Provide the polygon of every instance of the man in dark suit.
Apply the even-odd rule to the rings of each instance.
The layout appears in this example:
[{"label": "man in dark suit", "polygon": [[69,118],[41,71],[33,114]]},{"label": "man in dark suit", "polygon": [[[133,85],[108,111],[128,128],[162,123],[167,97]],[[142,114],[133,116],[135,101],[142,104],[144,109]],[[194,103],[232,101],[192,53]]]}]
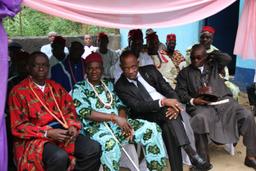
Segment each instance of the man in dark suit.
[{"label": "man in dark suit", "polygon": [[149,66],[139,67],[138,61],[133,52],[127,50],[122,53],[120,57],[120,65],[123,71],[123,73],[117,82],[116,81],[115,90],[120,98],[130,109],[130,118],[139,118],[158,123],[162,129],[163,133],[163,137],[168,153],[172,171],[183,171],[182,165],[181,146],[186,151],[189,156],[192,163],[197,169],[208,170],[212,168],[211,164],[201,158],[191,147],[179,114],[182,110],[181,104],[177,101],[178,97],[174,91],[154,66]]}]

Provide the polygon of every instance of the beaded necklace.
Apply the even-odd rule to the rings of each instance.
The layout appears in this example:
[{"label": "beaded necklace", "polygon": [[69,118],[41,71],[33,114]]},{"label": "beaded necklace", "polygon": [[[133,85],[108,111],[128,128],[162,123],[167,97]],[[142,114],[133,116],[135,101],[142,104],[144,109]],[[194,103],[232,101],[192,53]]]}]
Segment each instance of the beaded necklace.
[{"label": "beaded necklace", "polygon": [[113,102],[113,98],[112,94],[104,82],[101,80],[100,81],[103,86],[104,89],[106,93],[106,97],[109,98],[110,98],[110,102],[108,103],[103,101],[103,100],[99,95],[94,86],[90,83],[88,79],[86,79],[86,80],[90,86],[93,90],[97,98],[99,99],[100,103],[104,104],[104,107],[108,109],[110,109]]},{"label": "beaded necklace", "polygon": [[56,116],[57,114],[50,110],[39,97],[36,93],[32,87],[32,83],[30,82],[32,82],[30,79],[29,87],[33,93],[39,101],[44,108],[45,108],[47,112],[55,118],[64,128],[68,129],[68,125],[63,115],[62,111],[61,111],[59,106],[53,93],[52,88],[50,85],[51,84],[48,84],[50,89],[51,94],[54,100],[55,104],[56,105],[58,110],[61,117],[61,119],[60,119]]}]

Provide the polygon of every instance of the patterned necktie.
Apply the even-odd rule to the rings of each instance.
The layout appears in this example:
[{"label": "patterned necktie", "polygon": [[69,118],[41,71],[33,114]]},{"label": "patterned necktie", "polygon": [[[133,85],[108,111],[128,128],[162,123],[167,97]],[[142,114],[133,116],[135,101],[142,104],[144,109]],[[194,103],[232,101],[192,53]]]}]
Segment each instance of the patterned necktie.
[{"label": "patterned necktie", "polygon": [[152,101],[153,100],[148,92],[142,84],[138,79],[137,77],[136,79],[137,84],[137,88],[138,88],[141,95],[145,101]]}]

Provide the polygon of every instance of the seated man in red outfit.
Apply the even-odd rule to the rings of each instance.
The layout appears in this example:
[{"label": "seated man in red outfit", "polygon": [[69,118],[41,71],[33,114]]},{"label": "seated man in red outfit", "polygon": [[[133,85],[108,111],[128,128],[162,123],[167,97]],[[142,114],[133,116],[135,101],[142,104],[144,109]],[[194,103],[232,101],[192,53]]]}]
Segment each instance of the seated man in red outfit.
[{"label": "seated man in red outfit", "polygon": [[63,87],[53,81],[47,79],[49,68],[49,59],[43,52],[35,52],[30,55],[30,58],[28,64],[29,76],[13,88],[9,96],[9,103],[11,122],[12,133],[14,137],[14,154],[17,165],[17,169],[22,171],[29,170],[44,171],[42,170],[53,171],[64,171],[68,170],[95,171],[99,169],[101,152],[99,144],[85,136],[79,135],[79,131],[81,127],[80,123],[77,119],[77,114],[70,95],[65,90]]}]

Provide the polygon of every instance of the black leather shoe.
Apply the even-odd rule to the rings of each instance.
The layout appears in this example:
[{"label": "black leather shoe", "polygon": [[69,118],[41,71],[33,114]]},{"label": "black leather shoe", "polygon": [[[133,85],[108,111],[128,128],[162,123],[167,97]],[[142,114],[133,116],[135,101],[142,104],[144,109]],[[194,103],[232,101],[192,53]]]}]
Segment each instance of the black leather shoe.
[{"label": "black leather shoe", "polygon": [[195,155],[190,157],[190,160],[192,164],[196,169],[203,170],[209,170],[213,167],[212,164],[211,164],[203,159],[197,154]]},{"label": "black leather shoe", "polygon": [[254,168],[256,171],[256,159],[252,160],[247,158],[245,158],[244,164],[249,167]]}]

